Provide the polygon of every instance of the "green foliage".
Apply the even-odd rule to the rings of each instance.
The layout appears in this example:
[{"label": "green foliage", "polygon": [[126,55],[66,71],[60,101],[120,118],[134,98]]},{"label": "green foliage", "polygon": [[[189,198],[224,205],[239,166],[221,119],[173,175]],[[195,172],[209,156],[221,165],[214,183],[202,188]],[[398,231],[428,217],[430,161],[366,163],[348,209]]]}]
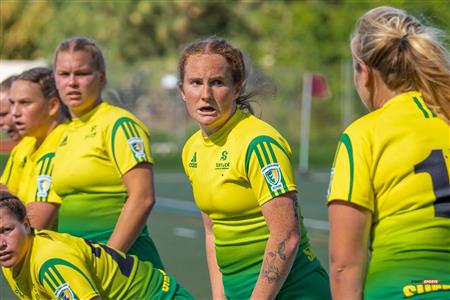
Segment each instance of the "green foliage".
[{"label": "green foliage", "polygon": [[[163,91],[160,82],[161,76],[168,73],[176,73],[178,53],[183,46],[197,39],[217,34],[229,39],[246,53],[252,62],[250,86],[267,95],[259,98],[256,107],[262,118],[270,122],[288,138],[296,152],[298,143],[302,78],[305,71],[326,75],[331,95],[326,101],[315,101],[313,105],[311,131],[311,161],[316,165],[329,165],[334,153],[334,147],[342,130],[341,103],[349,84],[343,80],[343,66],[350,60],[349,41],[356,20],[366,11],[379,5],[388,5],[403,8],[427,23],[442,28],[443,36],[448,39],[450,26],[450,11],[446,0],[413,1],[403,0],[382,1],[326,0],[282,1],[155,1],[115,0],[104,1],[20,0],[2,0],[0,13],[1,23],[0,55],[2,59],[30,59],[44,57],[51,62],[53,52],[58,43],[74,35],[90,36],[96,39],[103,48],[107,60],[109,87],[106,94],[107,98],[138,113],[149,124],[151,129],[173,131],[182,126],[189,128],[185,133],[193,131],[191,123],[184,121],[174,127],[166,118],[176,118],[172,123],[180,122],[177,107],[181,105],[176,96],[176,91]],[[366,111],[353,92],[354,119]]]}]

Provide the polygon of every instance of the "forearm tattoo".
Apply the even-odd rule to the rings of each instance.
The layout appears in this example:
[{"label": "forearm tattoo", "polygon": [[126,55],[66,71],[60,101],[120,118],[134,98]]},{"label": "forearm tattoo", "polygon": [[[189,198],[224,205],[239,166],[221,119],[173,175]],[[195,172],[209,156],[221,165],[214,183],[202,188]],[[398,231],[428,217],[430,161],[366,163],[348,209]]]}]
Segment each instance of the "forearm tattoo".
[{"label": "forearm tattoo", "polygon": [[278,282],[281,276],[281,272],[280,271],[277,263],[278,259],[277,258],[281,259],[281,261],[285,261],[287,260],[287,256],[285,250],[285,248],[286,240],[285,240],[278,244],[277,251],[275,252],[269,252],[267,257],[266,258],[264,265],[263,264],[262,276],[267,279],[268,283],[274,283]]}]

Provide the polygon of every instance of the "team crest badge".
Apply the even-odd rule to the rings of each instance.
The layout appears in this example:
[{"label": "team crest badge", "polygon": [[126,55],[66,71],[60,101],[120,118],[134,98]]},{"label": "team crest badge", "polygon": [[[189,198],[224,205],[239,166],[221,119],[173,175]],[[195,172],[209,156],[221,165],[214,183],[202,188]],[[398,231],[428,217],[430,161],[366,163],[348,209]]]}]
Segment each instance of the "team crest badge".
[{"label": "team crest badge", "polygon": [[46,197],[48,196],[48,192],[50,188],[52,180],[53,179],[49,176],[45,175],[39,175],[37,179],[37,190],[38,188],[37,195],[39,197]]},{"label": "team crest badge", "polygon": [[266,181],[270,187],[272,191],[275,191],[283,187],[283,185],[281,182],[282,172],[281,174],[280,165],[277,163],[271,163],[273,164],[266,165],[261,171],[264,176]]},{"label": "team crest badge", "polygon": [[145,153],[143,141],[141,138],[137,137],[135,137],[128,139],[128,141],[127,141],[133,153],[136,158],[143,158],[145,157]]},{"label": "team crest badge", "polygon": [[54,294],[57,298],[57,299],[64,300],[73,300],[77,299],[74,293],[71,289],[68,283],[64,283],[63,285],[59,286],[56,290]]}]

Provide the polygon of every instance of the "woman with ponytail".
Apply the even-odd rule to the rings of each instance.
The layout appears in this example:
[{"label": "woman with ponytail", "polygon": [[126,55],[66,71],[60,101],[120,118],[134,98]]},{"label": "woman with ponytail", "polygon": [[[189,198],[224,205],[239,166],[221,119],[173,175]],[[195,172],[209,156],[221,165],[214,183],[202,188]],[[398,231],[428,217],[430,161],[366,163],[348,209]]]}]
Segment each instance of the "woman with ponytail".
[{"label": "woman with ponytail", "polygon": [[450,191],[449,178],[450,156],[450,62],[448,52],[438,40],[439,30],[425,26],[402,10],[389,7],[379,7],[368,12],[359,19],[351,43],[354,66],[354,83],[360,97],[371,112],[357,120],[347,128],[340,139],[333,167],[328,197],[330,228],[330,271],[333,299],[397,299],[414,296],[418,299],[450,298],[450,274],[449,270],[450,254]]}]

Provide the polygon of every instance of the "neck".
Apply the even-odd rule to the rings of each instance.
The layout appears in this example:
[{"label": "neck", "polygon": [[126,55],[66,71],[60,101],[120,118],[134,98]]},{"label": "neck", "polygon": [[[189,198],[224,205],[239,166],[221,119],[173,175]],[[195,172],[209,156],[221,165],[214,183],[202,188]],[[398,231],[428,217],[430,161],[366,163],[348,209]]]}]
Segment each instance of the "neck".
[{"label": "neck", "polygon": [[371,97],[371,102],[373,111],[374,110],[381,108],[386,102],[403,92],[390,89],[384,82],[381,77],[376,70],[373,75],[373,91]]},{"label": "neck", "polygon": [[63,122],[63,119],[57,119],[59,120],[54,120],[49,123],[46,127],[42,129],[42,131],[41,135],[37,136],[35,136],[36,142],[35,146],[36,148],[36,149],[40,147],[47,137],[57,126]]}]

